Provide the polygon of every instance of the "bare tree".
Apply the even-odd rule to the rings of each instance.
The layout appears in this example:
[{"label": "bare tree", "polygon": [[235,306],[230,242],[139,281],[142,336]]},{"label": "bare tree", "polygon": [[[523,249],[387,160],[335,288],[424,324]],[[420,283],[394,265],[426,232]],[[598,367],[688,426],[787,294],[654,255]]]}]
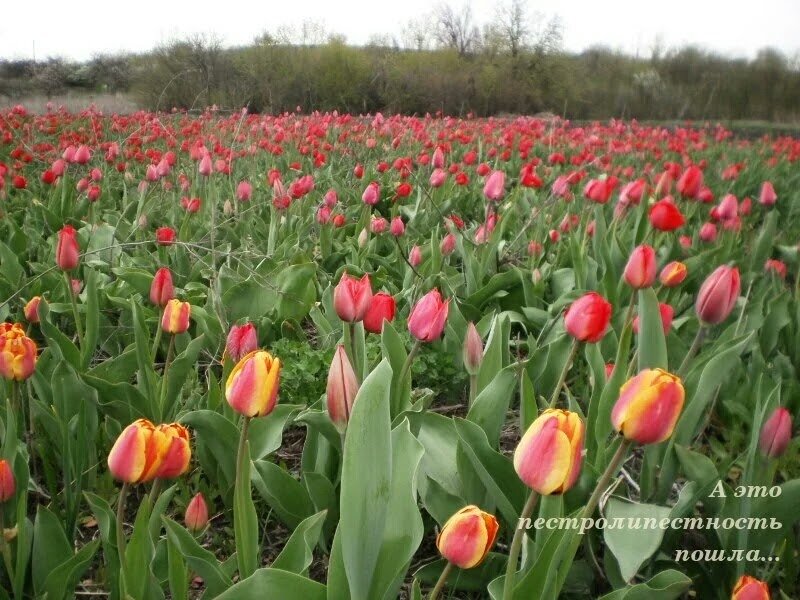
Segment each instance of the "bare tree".
[{"label": "bare tree", "polygon": [[429,48],[431,33],[431,28],[427,19],[423,18],[411,19],[406,25],[403,31],[403,47],[419,51],[425,50]]},{"label": "bare tree", "polygon": [[522,49],[526,48],[529,44],[532,32],[527,6],[527,0],[510,0],[500,8],[500,10],[497,21],[497,28],[503,36],[508,46],[509,51],[512,57],[516,58]]},{"label": "bare tree", "polygon": [[462,5],[460,9],[454,9],[450,4],[440,4],[434,14],[436,24],[434,34],[435,38],[441,46],[456,50],[460,56],[465,56],[472,51],[479,37],[478,29],[473,22],[472,13],[469,3]]}]

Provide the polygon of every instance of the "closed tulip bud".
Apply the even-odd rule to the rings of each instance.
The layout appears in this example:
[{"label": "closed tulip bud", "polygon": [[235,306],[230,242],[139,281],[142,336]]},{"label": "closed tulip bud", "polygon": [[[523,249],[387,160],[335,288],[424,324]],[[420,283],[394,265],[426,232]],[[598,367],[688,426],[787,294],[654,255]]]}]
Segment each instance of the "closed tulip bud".
[{"label": "closed tulip bud", "polygon": [[448,232],[443,238],[440,244],[440,251],[442,255],[447,256],[453,253],[455,249],[456,243],[456,239],[454,234]]},{"label": "closed tulip bud", "polygon": [[[10,463],[4,459],[0,459],[0,503],[4,503],[14,497],[16,490],[16,484],[14,474]],[[4,535],[2,531],[0,531],[0,535]]]},{"label": "closed tulip bud", "polygon": [[227,379],[225,388],[226,398],[230,406],[237,412],[248,417],[264,416],[272,412],[277,402],[280,376],[281,361],[264,350],[256,350],[244,356],[235,366]]},{"label": "closed tulip bud", "polygon": [[430,185],[434,188],[438,188],[442,186],[445,182],[447,178],[447,173],[444,169],[438,168],[432,172],[429,181]]},{"label": "closed tulip bud", "polygon": [[223,214],[227,217],[233,215],[235,211],[234,206],[230,199],[226,199],[223,205]]},{"label": "closed tulip bud", "polygon": [[732,593],[731,600],[770,600],[771,597],[768,585],[764,582],[747,575],[742,575],[735,585]]},{"label": "closed tulip bud", "polygon": [[738,199],[732,194],[726,194],[717,208],[717,215],[720,220],[726,221],[736,219],[738,215]]},{"label": "closed tulip bud", "polygon": [[495,170],[488,176],[484,185],[483,193],[486,199],[497,202],[501,200],[504,196],[505,174],[502,170]]},{"label": "closed tulip bud", "polygon": [[230,330],[226,339],[226,344],[225,351],[232,361],[237,362],[246,355],[258,348],[257,332],[255,326],[250,321],[241,325],[233,325]]},{"label": "closed tulip bud", "polygon": [[362,194],[362,202],[370,206],[377,204],[380,199],[380,188],[378,183],[373,181],[369,183],[365,189]]},{"label": "closed tulip bud", "polygon": [[74,156],[74,162],[82,165],[87,164],[91,159],[91,152],[89,148],[85,145],[81,145],[76,149]]},{"label": "closed tulip bud", "polygon": [[83,287],[83,282],[79,279],[73,278],[70,280],[71,288],[73,293],[76,297],[80,294]]},{"label": "closed tulip bud", "polygon": [[686,265],[679,261],[672,261],[665,266],[661,271],[659,277],[661,284],[667,287],[674,287],[680,284],[685,280],[688,271]]},{"label": "closed tulip bud", "polygon": [[579,476],[583,460],[585,426],[577,413],[558,409],[547,409],[531,424],[521,439],[514,453],[514,467],[521,480],[529,487],[538,493],[544,495],[561,494],[567,492],[576,482]]},{"label": "closed tulip bud", "polygon": [[441,147],[438,145],[433,154],[432,158],[431,163],[433,167],[438,169],[443,168],[445,164],[445,160],[444,153]]},{"label": "closed tulip bud", "polygon": [[633,250],[624,270],[624,278],[627,284],[635,289],[642,289],[652,286],[656,277],[656,258],[654,249],[646,243],[637,247]]},{"label": "closed tulip bud", "polygon": [[205,153],[200,160],[198,167],[198,173],[202,176],[207,177],[211,175],[213,168],[212,162],[211,158],[209,154]]},{"label": "closed tulip bud", "polygon": [[26,336],[24,331],[18,323],[12,325],[4,323],[0,331],[0,376],[9,381],[24,381],[33,375],[38,357],[37,353],[38,349],[36,343],[30,338]]},{"label": "closed tulip bud", "polygon": [[137,225],[139,229],[144,230],[148,228],[148,219],[146,214],[141,214],[143,215],[140,215],[137,221]]},{"label": "closed tulip bud", "polygon": [[703,172],[699,167],[692,165],[685,170],[677,182],[677,189],[682,196],[689,198],[695,198],[699,193],[703,183]]},{"label": "closed tulip bud", "polygon": [[247,181],[241,181],[237,186],[236,193],[238,201],[246,202],[250,200],[252,196],[252,185]]},{"label": "closed tulip bud", "polygon": [[333,298],[334,309],[341,320],[350,323],[362,321],[369,307],[373,295],[369,275],[365,274],[361,279],[356,279],[345,272],[334,289]]},{"label": "closed tulip bud", "polygon": [[197,493],[190,501],[185,511],[184,521],[188,530],[195,533],[203,530],[209,522],[209,510],[205,499],[202,493]]},{"label": "closed tulip bud", "polygon": [[359,234],[357,241],[359,248],[364,248],[369,240],[369,232],[367,228],[363,228]]},{"label": "closed tulip bud", "polygon": [[156,231],[156,240],[159,245],[164,246],[170,246],[175,242],[176,238],[176,234],[175,230],[170,227],[165,226],[163,227],[159,227]]},{"label": "closed tulip bud", "polygon": [[468,374],[472,376],[477,375],[479,369],[483,359],[483,345],[481,337],[474,323],[470,322],[467,327],[467,330],[463,345],[462,353],[463,363]]},{"label": "closed tulip bud", "polygon": [[409,331],[418,341],[429,342],[439,338],[444,330],[449,310],[449,300],[443,300],[438,290],[434,289],[429,292],[418,301],[412,309],[407,322]]},{"label": "closed tulip bud", "polygon": [[759,444],[759,448],[762,454],[769,458],[776,458],[782,456],[785,452],[791,440],[792,434],[792,418],[787,408],[779,407],[772,414],[763,425],[760,433]]},{"label": "closed tulip bud", "polygon": [[369,306],[363,320],[364,329],[368,332],[381,335],[384,321],[392,322],[395,316],[396,308],[395,299],[390,295],[384,292],[380,292],[372,296]]},{"label": "closed tulip bud", "polygon": [[759,196],[759,203],[765,206],[772,206],[776,203],[777,199],[777,195],[774,188],[772,183],[770,181],[766,181],[762,183],[762,184]]},{"label": "closed tulip bud", "polygon": [[709,222],[702,225],[699,232],[699,238],[703,241],[709,243],[714,242],[717,237],[717,230],[716,226],[712,223]]},{"label": "closed tulip bud", "polygon": [[[663,333],[667,335],[671,327],[674,314],[674,310],[671,305],[663,303],[659,303],[659,310]],[[638,335],[639,331],[639,318],[637,314],[633,321],[632,326],[634,333]]]},{"label": "closed tulip bud", "polygon": [[79,263],[79,253],[80,251],[77,239],[77,234],[74,228],[70,225],[66,225],[59,231],[56,249],[56,262],[59,268],[65,271],[75,269]]},{"label": "closed tulip bud", "polygon": [[358,381],[343,345],[338,345],[335,352],[329,371],[326,390],[326,400],[329,417],[338,430],[342,432],[346,429],[359,387]]},{"label": "closed tulip bud", "polygon": [[462,509],[449,518],[441,530],[436,541],[437,547],[440,553],[446,560],[462,569],[474,568],[482,563],[495,541],[499,527],[497,520],[494,516],[481,510],[477,506],[471,505]]},{"label": "closed tulip bud", "polygon": [[370,231],[374,234],[381,234],[385,232],[388,226],[388,223],[386,219],[382,217],[373,217],[370,224]]},{"label": "closed tulip bud", "polygon": [[660,231],[672,231],[681,227],[685,222],[685,218],[676,205],[671,200],[671,198],[667,197],[653,204],[650,209],[648,215],[651,225],[656,229]]},{"label": "closed tulip bud", "polygon": [[604,336],[612,315],[612,305],[602,296],[595,292],[589,292],[572,303],[565,313],[564,318],[564,325],[567,332],[574,338],[580,341],[594,343],[599,341]]},{"label": "closed tulip bud", "polygon": [[629,440],[644,444],[653,444],[662,442],[671,436],[684,404],[684,389],[680,378],[661,369],[645,369],[625,383],[620,389],[620,395],[613,408],[611,418],[614,428]]},{"label": "closed tulip bud", "polygon": [[26,303],[24,310],[24,315],[26,320],[30,323],[36,324],[40,322],[39,313],[39,307],[41,300],[41,296],[35,296]]},{"label": "closed tulip bud", "polygon": [[392,219],[390,227],[390,232],[394,237],[398,237],[402,236],[405,232],[405,226],[401,217],[397,216]]},{"label": "closed tulip bud", "polygon": [[171,272],[167,267],[160,267],[156,273],[151,284],[150,293],[150,302],[156,306],[165,307],[170,300],[174,298],[174,289]]},{"label": "closed tulip bud", "polygon": [[191,304],[187,302],[182,302],[174,298],[168,301],[164,308],[161,324],[163,331],[170,334],[178,334],[183,333],[188,330],[190,322],[191,312]]},{"label": "closed tulip bud", "polygon": [[115,479],[129,483],[144,483],[157,478],[168,479],[178,477],[187,471],[191,457],[188,429],[176,423],[156,426],[146,419],[139,419],[123,430],[115,442],[108,456],[108,464],[110,472]]},{"label": "closed tulip bud", "polygon": [[733,310],[740,292],[740,276],[737,268],[725,265],[721,265],[704,281],[698,293],[695,306],[696,312],[700,320],[708,324],[718,324],[725,320]]},{"label": "closed tulip bud", "polygon": [[415,268],[421,264],[422,260],[422,253],[421,249],[418,245],[414,245],[409,254],[409,263]]},{"label": "closed tulip bud", "polygon": [[771,273],[777,275],[781,279],[785,279],[787,274],[787,265],[783,261],[775,259],[769,259],[765,261],[764,269],[767,274]]}]

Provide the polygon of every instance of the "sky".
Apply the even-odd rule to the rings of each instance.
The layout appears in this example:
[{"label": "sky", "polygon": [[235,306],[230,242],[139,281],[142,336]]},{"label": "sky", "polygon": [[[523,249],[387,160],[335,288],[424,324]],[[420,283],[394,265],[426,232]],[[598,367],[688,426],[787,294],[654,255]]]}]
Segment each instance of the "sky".
[{"label": "sky", "polygon": [[[283,25],[298,28],[306,20],[322,22],[328,31],[344,35],[349,43],[364,44],[375,34],[401,35],[404,23],[428,16],[438,0],[261,0],[182,1],[168,0],[134,0],[128,3],[103,0],[81,0],[71,3],[60,0],[40,0],[31,3],[5,0],[0,19],[0,59],[30,58],[34,53],[37,60],[52,56],[84,61],[99,53],[143,52],[157,45],[193,33],[213,33],[227,45],[249,44],[255,36]],[[752,58],[763,46],[773,46],[792,56],[800,50],[800,0],[671,0],[662,3],[651,0],[528,0],[529,11],[560,19],[563,29],[563,40],[566,50],[578,51],[599,44],[648,57],[657,39],[664,48],[693,44],[731,56]],[[491,22],[502,0],[471,0],[472,13],[477,23]],[[449,4],[460,7],[463,0],[449,0]]]}]

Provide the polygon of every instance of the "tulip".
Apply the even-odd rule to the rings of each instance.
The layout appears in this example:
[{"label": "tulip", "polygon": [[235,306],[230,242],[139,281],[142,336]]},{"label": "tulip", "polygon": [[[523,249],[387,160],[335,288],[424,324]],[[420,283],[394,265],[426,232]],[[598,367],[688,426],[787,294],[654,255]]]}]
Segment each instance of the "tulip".
[{"label": "tulip", "polygon": [[409,253],[409,262],[411,266],[415,268],[421,264],[422,260],[422,250],[418,245],[414,245]]},{"label": "tulip", "polygon": [[470,322],[467,327],[467,330],[463,344],[462,351],[463,362],[468,374],[471,376],[477,375],[479,369],[483,359],[483,345],[481,337],[474,323]]},{"label": "tulip", "polygon": [[246,202],[250,200],[252,196],[252,185],[247,181],[241,181],[237,186],[236,193],[238,201]]},{"label": "tulip", "polygon": [[612,305],[597,292],[589,292],[572,303],[564,315],[564,325],[567,332],[576,340],[593,343],[597,342],[604,336],[612,315]]},{"label": "tulip", "polygon": [[363,320],[368,309],[373,295],[370,282],[369,275],[365,274],[360,280],[349,275],[345,272],[334,289],[333,300],[334,309],[341,320],[345,322],[355,323]]},{"label": "tulip", "polygon": [[370,224],[370,231],[374,234],[380,234],[385,232],[388,226],[388,223],[386,219],[382,217],[373,217]]},{"label": "tulip", "polygon": [[662,231],[672,231],[682,226],[685,222],[685,218],[678,208],[670,199],[665,198],[653,204],[650,209],[648,215],[651,225],[656,229]]},{"label": "tulip", "polygon": [[243,357],[235,366],[227,379],[225,389],[226,399],[231,407],[237,412],[247,417],[265,416],[273,410],[277,402],[281,364],[280,359],[263,350],[254,350]]},{"label": "tulip", "polygon": [[716,226],[712,223],[709,222],[702,225],[699,232],[699,236],[701,240],[705,242],[710,243],[715,241],[717,237],[717,230]]},{"label": "tulip", "polygon": [[200,160],[198,167],[198,173],[202,176],[207,177],[211,175],[213,169],[211,157],[208,153],[205,153]]},{"label": "tulip", "polygon": [[188,530],[194,533],[201,531],[205,528],[209,520],[209,510],[205,499],[202,493],[198,493],[190,500],[185,512],[184,521]]},{"label": "tulip", "polygon": [[477,506],[471,505],[460,510],[448,519],[437,537],[436,545],[441,555],[451,563],[463,569],[473,568],[481,564],[493,545],[499,528],[498,522],[494,516],[482,511]]},{"label": "tulip", "polygon": [[357,241],[359,248],[364,248],[368,242],[369,236],[369,231],[364,227],[359,234]]},{"label": "tulip", "polygon": [[742,575],[735,585],[732,593],[731,600],[770,600],[771,597],[768,585],[764,582],[747,575]]},{"label": "tulip", "polygon": [[652,286],[655,280],[656,274],[656,258],[654,249],[650,246],[646,244],[634,248],[624,270],[624,279],[633,289],[642,289]]},{"label": "tulip", "polygon": [[628,440],[644,444],[660,443],[670,437],[679,418],[684,402],[684,389],[680,378],[662,369],[645,369],[625,383],[620,389],[620,395],[613,408],[611,418],[614,428]]},{"label": "tulip", "polygon": [[[0,459],[0,503],[3,503],[13,498],[16,491],[16,484],[14,475],[11,464],[6,459]],[[2,536],[4,532],[0,530],[0,536]]]},{"label": "tulip", "polygon": [[184,333],[189,328],[191,313],[191,304],[187,302],[182,302],[172,297],[167,303],[164,308],[161,322],[162,330],[167,333],[174,334]]},{"label": "tulip", "polygon": [[399,237],[403,235],[405,231],[405,226],[401,217],[397,216],[392,219],[390,227],[390,231],[391,235],[395,237]]},{"label": "tulip", "polygon": [[695,305],[696,312],[700,320],[707,324],[718,324],[725,320],[733,310],[740,291],[740,276],[737,268],[721,265],[704,281],[698,293]]},{"label": "tulip", "polygon": [[159,478],[164,479],[176,478],[187,471],[191,457],[191,452],[188,429],[176,423],[156,426],[146,419],[139,419],[123,430],[115,442],[108,456],[107,463],[112,476],[116,479],[130,484],[143,483]]},{"label": "tulip", "polygon": [[171,273],[167,267],[160,267],[156,273],[151,284],[150,291],[150,302],[156,306],[165,307],[170,300],[175,297]]},{"label": "tulip", "polygon": [[602,204],[607,203],[617,183],[614,178],[608,178],[604,179],[593,179],[588,182],[584,189],[584,196],[591,201]]},{"label": "tulip", "polygon": [[74,154],[74,162],[82,165],[87,164],[91,159],[91,152],[86,145],[82,145],[77,148]]},{"label": "tulip", "polygon": [[501,200],[504,196],[505,174],[502,170],[494,170],[487,178],[483,190],[484,196],[489,200],[497,202]]},{"label": "tulip", "polygon": [[434,168],[439,169],[444,167],[445,163],[445,158],[444,153],[441,146],[437,146],[433,154],[431,163]]},{"label": "tulip", "polygon": [[176,238],[176,234],[175,230],[169,227],[163,226],[165,227],[159,227],[156,231],[156,240],[159,245],[164,246],[170,246],[175,242]]},{"label": "tulip", "polygon": [[429,182],[432,188],[438,188],[442,186],[445,182],[447,178],[447,172],[443,169],[437,167],[432,173],[429,179]]},{"label": "tulip", "polygon": [[785,279],[787,274],[787,265],[783,261],[775,259],[768,259],[765,263],[764,268],[765,272],[769,273],[773,273],[781,279]]},{"label": "tulip", "polygon": [[371,297],[368,309],[363,319],[364,329],[368,332],[381,335],[384,321],[392,322],[395,316],[396,306],[394,297],[384,292],[379,292]]},{"label": "tulip", "polygon": [[369,206],[373,206],[379,202],[380,198],[380,188],[378,183],[373,181],[369,183],[365,189],[362,194],[362,202]]},{"label": "tulip", "polygon": [[[659,310],[663,333],[667,335],[671,327],[674,314],[674,310],[671,305],[663,303],[659,303]],[[634,318],[632,325],[634,333],[638,335],[639,331],[639,318],[638,315]]]},{"label": "tulip", "polygon": [[763,425],[760,433],[759,444],[759,449],[764,456],[770,458],[776,458],[782,456],[785,452],[791,440],[792,434],[792,418],[787,408],[779,407],[772,414]]},{"label": "tulip", "polygon": [[689,198],[696,198],[699,193],[703,183],[703,173],[698,166],[692,165],[686,169],[677,182],[677,189],[682,196]]},{"label": "tulip", "polygon": [[448,256],[454,252],[456,244],[456,239],[454,234],[448,232],[443,238],[440,244],[440,251],[443,256]]},{"label": "tulip", "polygon": [[556,409],[547,409],[532,423],[523,436],[514,452],[514,467],[521,480],[529,487],[541,495],[562,494],[572,488],[579,476],[583,459],[585,427],[577,413]]},{"label": "tulip", "polygon": [[438,290],[434,289],[429,292],[418,301],[412,309],[407,322],[409,332],[418,340],[422,342],[429,342],[439,338],[443,332],[449,311],[449,300],[443,300]]},{"label": "tulip", "polygon": [[661,284],[667,287],[675,287],[684,281],[687,275],[687,268],[684,263],[677,261],[672,261],[665,266],[661,271],[659,277]]},{"label": "tulip", "polygon": [[770,181],[766,181],[762,183],[762,184],[759,196],[759,203],[765,206],[772,206],[776,203],[777,199],[777,195],[774,188],[772,183]]},{"label": "tulip", "polygon": [[77,234],[74,228],[70,225],[66,225],[58,232],[58,237],[55,254],[58,267],[65,272],[76,268],[79,263],[79,253],[80,251],[77,239]]},{"label": "tulip", "polygon": [[25,335],[21,327],[17,325],[0,334],[0,376],[9,381],[24,381],[33,375],[37,360],[37,346],[35,342]]},{"label": "tulip", "polygon": [[327,408],[330,419],[340,432],[345,431],[359,387],[358,380],[343,345],[338,345],[333,358],[329,371],[326,390],[326,396]]},{"label": "tulip", "polygon": [[226,344],[225,351],[232,361],[236,362],[240,361],[243,357],[258,348],[257,332],[255,326],[250,321],[241,325],[233,325],[230,330],[226,339]]},{"label": "tulip", "polygon": [[40,322],[39,313],[39,307],[41,300],[41,296],[34,296],[27,302],[24,308],[24,315],[26,320],[30,323],[36,324]]},{"label": "tulip", "polygon": [[726,221],[735,219],[738,215],[738,199],[732,194],[726,194],[723,198],[718,207],[717,213],[720,220]]}]

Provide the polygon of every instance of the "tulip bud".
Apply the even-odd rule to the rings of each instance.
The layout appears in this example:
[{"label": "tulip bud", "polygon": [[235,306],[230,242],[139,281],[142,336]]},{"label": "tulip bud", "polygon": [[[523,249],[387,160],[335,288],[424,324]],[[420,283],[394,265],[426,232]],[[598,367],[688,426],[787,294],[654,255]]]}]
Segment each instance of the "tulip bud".
[{"label": "tulip bud", "polygon": [[403,235],[405,231],[405,226],[400,216],[393,218],[391,222],[390,231],[391,235],[395,237],[399,237]]},{"label": "tulip bud", "polygon": [[695,306],[696,312],[700,320],[708,324],[718,324],[725,320],[733,310],[740,291],[740,276],[737,268],[721,265],[704,281],[698,293]]},{"label": "tulip bud", "polygon": [[164,246],[168,246],[172,245],[175,241],[176,237],[176,233],[174,229],[164,226],[166,227],[159,227],[156,231],[156,240],[159,245]]},{"label": "tulip bud", "polygon": [[407,322],[409,332],[417,339],[424,342],[429,342],[439,338],[443,332],[449,311],[449,299],[443,301],[438,290],[434,289],[429,292],[418,301],[412,309]]},{"label": "tulip bud", "polygon": [[171,334],[178,334],[183,333],[188,330],[191,316],[191,304],[187,302],[182,302],[172,297],[165,305],[162,317],[161,325],[164,332]]},{"label": "tulip bud", "polygon": [[685,222],[685,218],[671,198],[667,197],[653,204],[650,209],[648,215],[651,225],[656,229],[660,231],[672,231],[682,226]]},{"label": "tulip bud", "polygon": [[769,588],[766,583],[747,575],[742,575],[735,585],[732,593],[731,600],[771,600]]},{"label": "tulip bud", "polygon": [[234,206],[230,199],[226,199],[223,205],[223,212],[224,216],[228,217],[234,214],[235,211]]},{"label": "tulip bud", "polygon": [[772,414],[763,425],[760,433],[759,444],[759,449],[764,456],[770,458],[777,458],[784,454],[791,440],[792,434],[792,418],[787,408],[779,407]]},{"label": "tulip bud", "polygon": [[264,416],[272,412],[277,402],[281,365],[281,361],[264,350],[256,350],[244,356],[235,366],[227,379],[225,388],[226,400],[235,411],[248,417]]},{"label": "tulip bud", "polygon": [[370,206],[377,204],[380,199],[380,188],[377,182],[374,181],[369,183],[365,189],[362,194],[362,202]]},{"label": "tulip bud", "polygon": [[237,186],[236,194],[239,201],[246,202],[250,200],[252,196],[252,185],[247,181],[241,181]]},{"label": "tulip bud", "polygon": [[483,191],[485,197],[489,200],[497,202],[501,200],[504,196],[505,174],[502,170],[495,170],[487,177]]},{"label": "tulip bud", "polygon": [[567,332],[577,340],[593,343],[597,342],[604,336],[612,315],[612,305],[597,292],[589,292],[572,303],[564,315],[564,325]]},{"label": "tulip bud", "polygon": [[141,214],[138,219],[137,221],[137,225],[139,229],[144,230],[148,228],[148,219],[146,214]]},{"label": "tulip bud", "polygon": [[495,541],[499,527],[497,520],[494,516],[482,511],[477,506],[471,505],[462,509],[449,518],[441,530],[436,541],[437,547],[442,556],[451,563],[463,569],[474,568],[482,563]]},{"label": "tulip bud", "polygon": [[625,383],[620,389],[620,395],[613,408],[611,418],[614,428],[627,439],[643,444],[660,443],[670,437],[679,418],[684,402],[684,389],[680,378],[661,369],[645,369]]},{"label": "tulip bud", "polygon": [[34,296],[27,302],[24,308],[24,314],[25,318],[29,323],[36,324],[40,322],[39,313],[38,313],[41,300],[41,296]]},{"label": "tulip bud", "polygon": [[359,248],[364,248],[369,240],[369,233],[366,227],[360,231],[357,241]]},{"label": "tulip bud", "polygon": [[580,474],[583,458],[585,427],[577,413],[558,409],[547,409],[531,424],[520,441],[514,453],[514,467],[521,480],[530,488],[542,495],[561,494],[569,490],[576,482]]},{"label": "tulip bud", "polygon": [[762,182],[759,198],[759,203],[765,206],[772,206],[776,203],[777,199],[777,195],[774,188],[772,183],[768,181]]},{"label": "tulip bud", "polygon": [[454,234],[448,232],[443,238],[440,244],[440,251],[443,256],[447,256],[453,253],[455,249],[456,243],[456,239]]},{"label": "tulip bud", "polygon": [[624,270],[624,278],[627,284],[635,289],[642,289],[652,286],[655,280],[656,274],[656,262],[655,251],[651,246],[644,244],[635,248],[630,257]]},{"label": "tulip bud", "polygon": [[382,217],[373,217],[370,224],[370,231],[375,234],[380,234],[385,232],[387,228],[388,224],[386,219]]},{"label": "tulip bud", "polygon": [[156,426],[146,419],[139,419],[123,430],[111,449],[107,460],[110,472],[115,479],[129,483],[143,483],[158,478],[166,479],[178,477],[187,471],[191,457],[188,429],[176,423]]},{"label": "tulip bud", "polygon": [[209,518],[209,512],[207,504],[202,493],[197,493],[191,500],[187,506],[184,519],[187,529],[192,532],[198,532],[203,530],[207,525]]},{"label": "tulip bud", "polygon": [[384,321],[393,321],[396,309],[396,305],[394,297],[384,292],[380,292],[372,296],[368,309],[363,319],[364,329],[368,332],[381,335]]},{"label": "tulip bud", "polygon": [[59,268],[65,271],[75,269],[79,263],[79,248],[76,231],[71,225],[66,225],[59,231],[56,249],[56,262]]},{"label": "tulip bud", "polygon": [[[0,459],[0,503],[4,503],[14,497],[16,490],[16,484],[14,474],[10,463],[4,459]],[[0,531],[0,535],[4,535],[2,531]]]},{"label": "tulip bud", "polygon": [[409,263],[415,268],[421,264],[422,260],[422,253],[421,249],[418,245],[414,245],[409,254]]},{"label": "tulip bud", "polygon": [[680,194],[688,198],[695,198],[699,193],[703,183],[703,172],[698,166],[692,165],[685,170],[677,182],[677,188]]},{"label": "tulip bud", "polygon": [[775,259],[769,259],[765,261],[764,270],[767,274],[772,273],[776,275],[781,279],[785,279],[787,274],[787,265],[783,261]]},{"label": "tulip bud", "polygon": [[226,353],[234,362],[238,362],[246,355],[258,348],[258,342],[256,329],[252,322],[248,322],[242,325],[233,325],[230,330],[226,340]]},{"label": "tulip bud", "polygon": [[205,153],[202,157],[198,165],[198,173],[202,176],[207,177],[211,175],[213,167],[211,158],[209,154]]},{"label": "tulip bud", "polygon": [[661,271],[659,277],[661,284],[667,287],[675,287],[684,281],[687,275],[687,268],[684,263],[677,261],[672,261],[665,266]]},{"label": "tulip bud", "polygon": [[170,270],[166,267],[160,267],[156,273],[151,284],[150,293],[150,302],[156,306],[165,307],[170,300],[174,298],[174,287]]},{"label": "tulip bud", "polygon": [[703,242],[711,243],[715,241],[717,237],[717,228],[713,223],[707,222],[700,227],[699,233],[699,237]]},{"label": "tulip bud", "polygon": [[358,381],[343,345],[338,345],[335,352],[329,371],[326,390],[327,408],[330,419],[339,431],[343,432],[346,428],[359,387]]},{"label": "tulip bud", "polygon": [[474,323],[470,322],[467,327],[467,331],[463,345],[462,354],[464,366],[470,376],[476,376],[483,359],[483,345],[481,337]]},{"label": "tulip bud", "polygon": [[342,321],[353,323],[362,321],[369,307],[373,295],[370,282],[369,275],[365,274],[360,280],[349,275],[345,272],[334,289],[333,298],[334,309]]}]

